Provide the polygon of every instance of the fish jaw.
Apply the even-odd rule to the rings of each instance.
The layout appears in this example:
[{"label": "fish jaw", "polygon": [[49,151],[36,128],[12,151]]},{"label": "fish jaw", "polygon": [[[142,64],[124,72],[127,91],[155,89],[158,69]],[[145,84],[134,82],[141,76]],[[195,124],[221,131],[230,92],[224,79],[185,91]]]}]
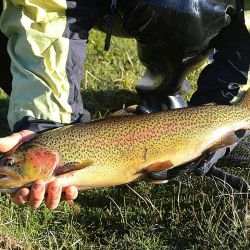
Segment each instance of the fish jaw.
[{"label": "fish jaw", "polygon": [[22,180],[21,176],[14,171],[9,170],[9,168],[5,167],[1,167],[0,170],[0,187],[4,187],[7,188],[17,185],[21,185],[22,181]]},{"label": "fish jaw", "polygon": [[0,189],[9,189],[9,188],[22,186],[23,180],[22,171],[23,173],[22,167],[21,167],[23,164],[23,159],[20,158],[13,155],[14,156],[5,156],[0,159]]},{"label": "fish jaw", "polygon": [[22,147],[13,154],[13,155],[0,158],[0,191],[4,189],[3,193],[11,189],[15,189],[21,187],[30,185],[30,183],[36,180],[45,180],[52,176],[60,162],[59,158],[59,154],[51,150],[36,146],[34,146],[27,148],[23,148]]}]

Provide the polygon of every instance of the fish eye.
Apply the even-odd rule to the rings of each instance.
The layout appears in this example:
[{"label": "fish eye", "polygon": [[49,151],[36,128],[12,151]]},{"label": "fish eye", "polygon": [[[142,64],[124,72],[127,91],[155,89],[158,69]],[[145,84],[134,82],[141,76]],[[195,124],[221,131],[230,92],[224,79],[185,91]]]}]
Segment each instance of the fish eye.
[{"label": "fish eye", "polygon": [[13,167],[15,162],[14,161],[12,158],[8,158],[8,160],[7,158],[5,164],[9,167]]}]

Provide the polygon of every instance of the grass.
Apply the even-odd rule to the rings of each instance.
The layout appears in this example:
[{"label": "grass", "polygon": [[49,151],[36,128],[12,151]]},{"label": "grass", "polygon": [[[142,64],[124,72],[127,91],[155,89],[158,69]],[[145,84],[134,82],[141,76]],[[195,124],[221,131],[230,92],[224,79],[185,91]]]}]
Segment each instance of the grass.
[{"label": "grass", "polygon": [[[7,195],[0,194],[0,249],[151,249],[249,249],[249,237],[245,217],[248,211],[247,203],[243,194],[237,193],[230,188],[214,180],[187,175],[180,179],[171,181],[165,185],[155,185],[143,182],[105,189],[87,191],[80,194],[74,206],[70,206],[66,203],[62,202],[56,211],[50,211],[43,206],[37,210],[33,210],[26,206],[17,206],[12,203]],[[90,110],[93,118],[101,117],[126,105],[137,103],[138,99],[134,89],[134,84],[142,73],[144,68],[139,64],[136,54],[135,42],[130,40],[112,39],[111,51],[107,53],[103,52],[104,35],[94,32],[89,42],[89,51],[88,60],[85,67],[85,75],[82,87],[82,92],[86,107]],[[8,133],[6,117],[8,98],[0,93],[0,132],[1,136]],[[195,82],[199,72],[195,71],[189,77],[191,82]],[[236,169],[230,169],[236,173],[241,172]],[[241,175],[247,175],[244,171]]]},{"label": "grass", "polygon": [[250,5],[249,1],[245,0],[245,8],[248,12],[250,9]]}]

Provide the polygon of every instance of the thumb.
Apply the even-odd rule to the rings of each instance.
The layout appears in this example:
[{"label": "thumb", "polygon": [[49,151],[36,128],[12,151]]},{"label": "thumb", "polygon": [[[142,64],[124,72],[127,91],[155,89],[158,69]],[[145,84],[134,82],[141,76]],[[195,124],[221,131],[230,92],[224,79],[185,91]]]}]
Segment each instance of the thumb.
[{"label": "thumb", "polygon": [[37,135],[35,132],[28,130],[22,130],[22,131],[14,133],[9,136],[8,136],[1,138],[0,139],[0,152],[4,153],[7,152],[17,145]]}]

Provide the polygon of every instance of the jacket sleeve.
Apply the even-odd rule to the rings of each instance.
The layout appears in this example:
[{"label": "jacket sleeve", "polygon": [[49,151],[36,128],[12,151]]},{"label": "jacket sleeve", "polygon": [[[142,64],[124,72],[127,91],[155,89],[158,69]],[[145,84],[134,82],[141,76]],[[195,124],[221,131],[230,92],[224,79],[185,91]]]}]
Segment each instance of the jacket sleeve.
[{"label": "jacket sleeve", "polygon": [[[89,114],[84,110],[80,93],[80,82],[82,77],[88,31],[79,29],[75,11],[76,5],[74,1],[58,0],[43,1],[37,0],[28,1],[24,0],[4,0],[4,6],[0,21],[0,26],[1,30],[8,38],[8,43],[7,47],[11,60],[11,71],[13,77],[8,116],[8,120],[11,130],[16,131],[23,129],[30,129],[36,132],[46,128],[46,123],[49,123],[49,127],[60,124],[67,124],[79,120],[79,118],[85,115],[89,118]],[[45,124],[40,127],[39,122]]]}]

